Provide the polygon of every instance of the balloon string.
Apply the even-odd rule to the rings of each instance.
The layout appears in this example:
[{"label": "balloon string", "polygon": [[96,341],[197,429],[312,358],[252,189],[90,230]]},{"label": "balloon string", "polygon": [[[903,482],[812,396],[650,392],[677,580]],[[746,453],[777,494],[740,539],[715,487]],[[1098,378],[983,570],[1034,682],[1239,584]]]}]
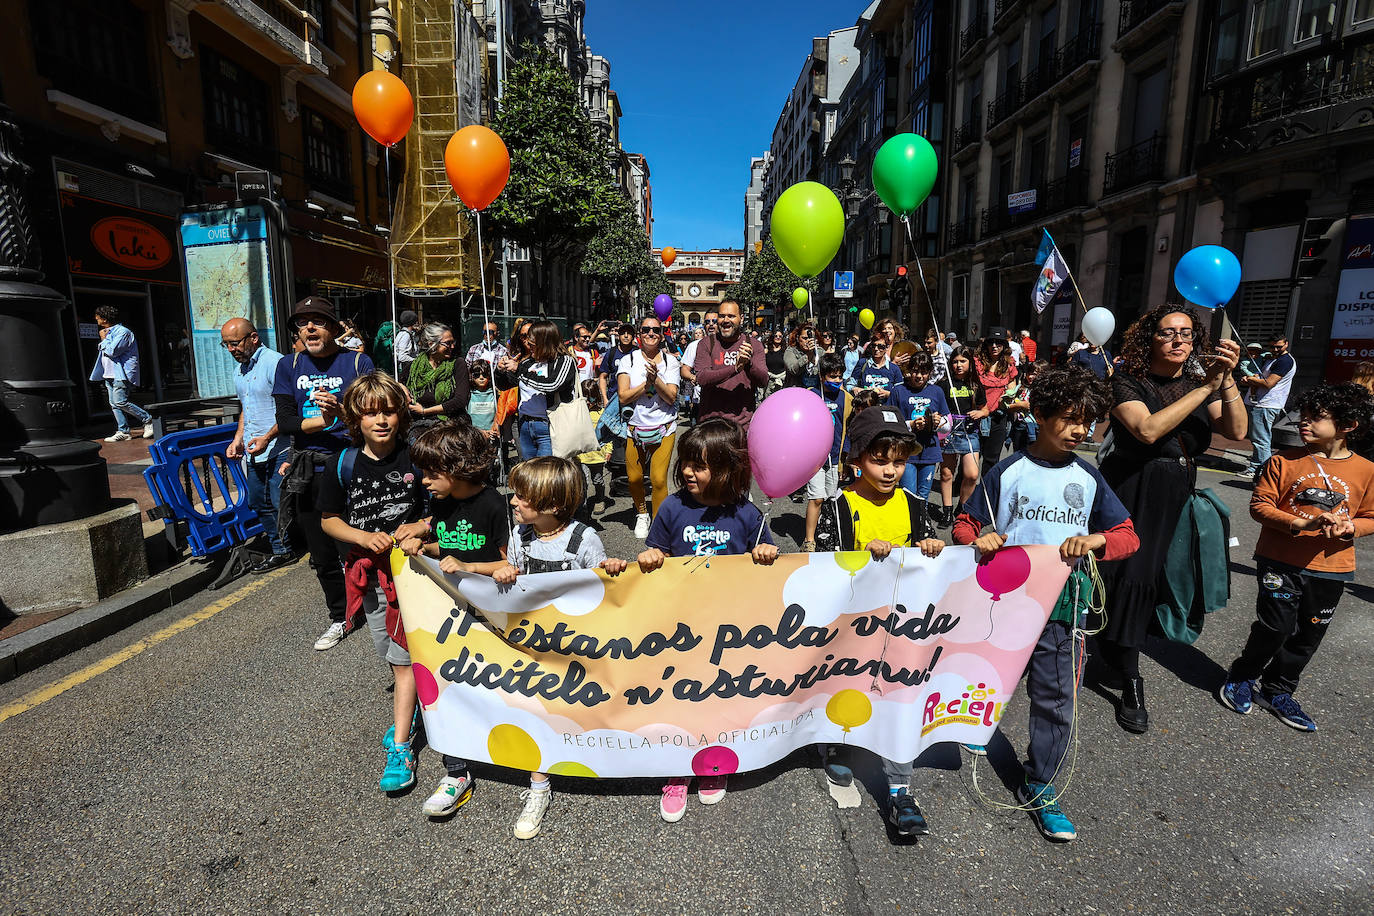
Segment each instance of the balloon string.
[{"label": "balloon string", "polygon": [[[917,252],[916,261],[920,280],[932,321],[932,326],[937,336],[937,342],[943,338],[925,276],[921,259]],[[997,527],[996,518],[986,486],[981,487],[990,521],[988,526],[996,533]],[[905,229],[912,251],[916,253],[916,249],[908,215],[899,217]],[[951,383],[950,388],[950,395],[956,411],[961,411],[961,415],[965,416],[965,434],[960,437],[962,441],[967,441],[967,414],[962,412]],[[976,373],[976,366],[970,366],[970,373]],[[946,374],[952,383],[952,378],[947,367]],[[971,449],[968,453],[958,453],[962,456],[966,454],[973,454]],[[980,469],[980,484],[981,482],[981,467]]]},{"label": "balloon string", "polygon": [[[394,226],[394,218],[392,200],[392,193],[390,147],[384,147],[386,195],[388,224],[387,239],[388,285],[392,326],[393,342],[397,332],[397,316],[394,268],[394,248],[392,242]],[[399,381],[399,355],[393,345],[393,377]]]},{"label": "balloon string", "polygon": [[[477,248],[477,258],[479,266],[479,278],[483,312],[482,341],[486,344],[485,336],[487,325],[489,321],[482,240],[481,229],[481,210],[475,210],[476,218]],[[494,381],[496,370],[494,356],[491,345],[486,345],[487,357]]]}]

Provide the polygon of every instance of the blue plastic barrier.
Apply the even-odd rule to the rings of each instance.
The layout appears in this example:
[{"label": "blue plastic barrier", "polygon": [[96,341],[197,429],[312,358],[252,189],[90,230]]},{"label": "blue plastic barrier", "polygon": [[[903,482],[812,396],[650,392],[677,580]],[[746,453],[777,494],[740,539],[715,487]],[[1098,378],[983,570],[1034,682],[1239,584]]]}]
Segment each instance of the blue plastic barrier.
[{"label": "blue plastic barrier", "polygon": [[[247,499],[247,481],[240,461],[227,459],[226,451],[236,432],[236,424],[231,423],[173,433],[154,441],[148,448],[154,464],[144,470],[143,475],[157,506],[149,515],[162,518],[169,527],[185,521],[187,539],[194,556],[201,557],[243,544],[265,530]],[[216,497],[222,501],[223,507],[215,508]]]}]

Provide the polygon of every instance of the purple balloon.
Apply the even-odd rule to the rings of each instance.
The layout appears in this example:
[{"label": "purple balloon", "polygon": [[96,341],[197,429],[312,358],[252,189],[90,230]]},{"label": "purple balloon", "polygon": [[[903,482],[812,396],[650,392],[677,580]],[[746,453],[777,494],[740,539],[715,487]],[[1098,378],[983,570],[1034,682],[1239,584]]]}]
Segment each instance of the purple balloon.
[{"label": "purple balloon", "polygon": [[656,296],[653,302],[653,308],[656,315],[660,321],[666,321],[670,318],[674,305],[671,295],[664,293]]},{"label": "purple balloon", "polygon": [[829,409],[819,395],[807,389],[792,387],[779,390],[765,399],[754,413],[748,432],[748,447],[753,474],[761,490],[771,498],[781,498],[801,488],[826,461],[833,441],[834,427]]}]

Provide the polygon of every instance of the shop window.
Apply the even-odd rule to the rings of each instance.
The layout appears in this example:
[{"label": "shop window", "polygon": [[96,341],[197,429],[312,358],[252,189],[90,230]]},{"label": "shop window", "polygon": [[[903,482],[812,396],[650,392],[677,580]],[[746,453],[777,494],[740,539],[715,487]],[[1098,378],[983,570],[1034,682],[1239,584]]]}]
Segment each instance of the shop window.
[{"label": "shop window", "polygon": [[243,159],[252,164],[268,168],[274,167],[276,162],[263,159],[275,148],[271,134],[271,116],[268,86],[237,63],[202,45],[199,53],[202,63],[202,78],[204,94],[206,139],[213,151]]},{"label": "shop window", "polygon": [[346,201],[352,198],[348,134],[346,130],[314,110],[305,107],[302,112],[305,135],[306,177],[316,189]]},{"label": "shop window", "polygon": [[147,124],[161,125],[160,93],[151,68],[147,37],[152,30],[144,13],[127,0],[31,0],[29,7],[38,72],[52,82],[52,88]]}]

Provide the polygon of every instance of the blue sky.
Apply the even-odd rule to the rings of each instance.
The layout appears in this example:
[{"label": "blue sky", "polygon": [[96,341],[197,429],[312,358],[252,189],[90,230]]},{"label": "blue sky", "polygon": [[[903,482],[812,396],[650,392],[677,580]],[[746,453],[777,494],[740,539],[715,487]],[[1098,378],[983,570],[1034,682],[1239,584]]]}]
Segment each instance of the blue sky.
[{"label": "blue sky", "polygon": [[611,62],[611,88],[617,92],[624,112],[621,122],[622,147],[648,157],[654,205],[654,245],[693,249],[743,245],[743,200],[749,177],[749,159],[767,150],[776,120],[810,50],[810,38],[853,25],[868,0],[794,0],[779,2],[700,0],[695,1],[587,0],[585,30],[588,47]]}]

